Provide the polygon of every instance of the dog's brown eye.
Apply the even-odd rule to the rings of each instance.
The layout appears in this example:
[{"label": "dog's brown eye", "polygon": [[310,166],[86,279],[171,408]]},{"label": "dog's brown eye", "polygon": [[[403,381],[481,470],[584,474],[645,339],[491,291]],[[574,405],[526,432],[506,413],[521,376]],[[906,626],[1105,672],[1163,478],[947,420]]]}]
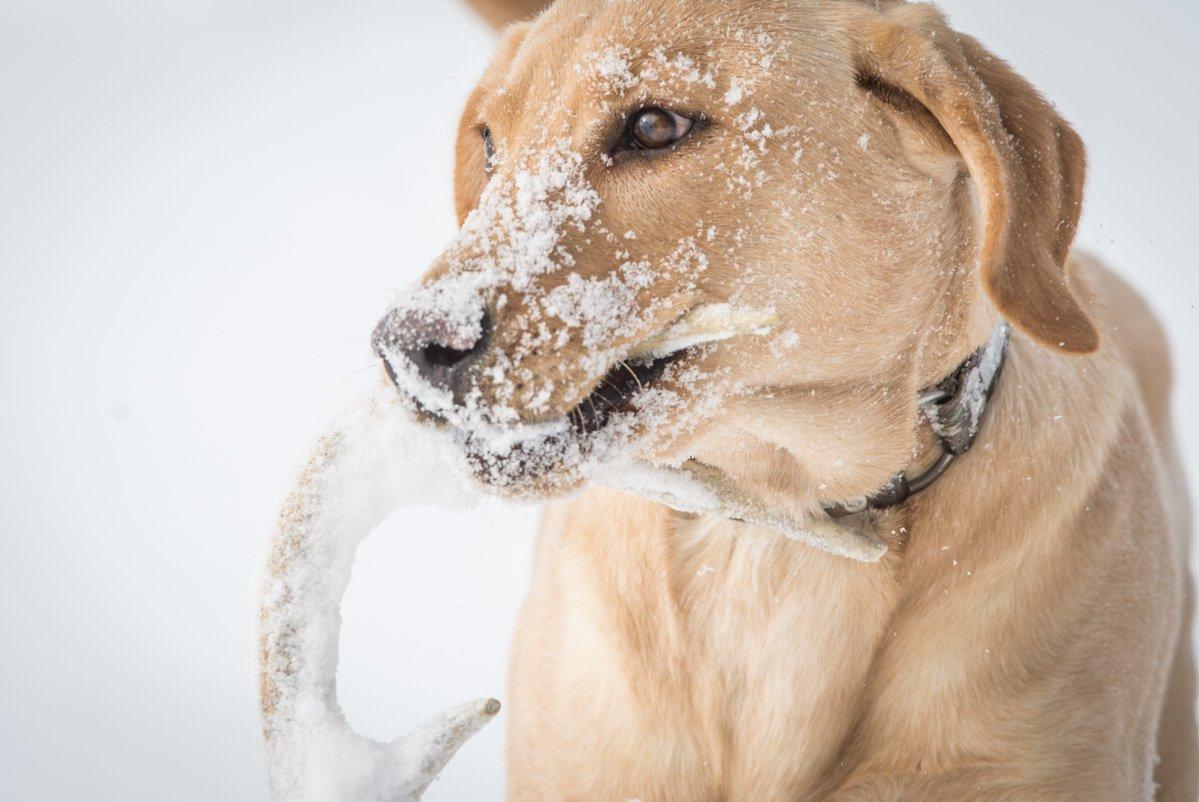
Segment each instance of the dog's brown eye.
[{"label": "dog's brown eye", "polygon": [[630,120],[628,132],[629,146],[634,149],[657,150],[671,146],[685,137],[694,125],[692,120],[662,108],[647,108],[636,113]]},{"label": "dog's brown eye", "polygon": [[489,127],[484,127],[481,132],[483,141],[485,161],[484,165],[486,173],[490,173],[494,167],[495,149],[494,141]]}]

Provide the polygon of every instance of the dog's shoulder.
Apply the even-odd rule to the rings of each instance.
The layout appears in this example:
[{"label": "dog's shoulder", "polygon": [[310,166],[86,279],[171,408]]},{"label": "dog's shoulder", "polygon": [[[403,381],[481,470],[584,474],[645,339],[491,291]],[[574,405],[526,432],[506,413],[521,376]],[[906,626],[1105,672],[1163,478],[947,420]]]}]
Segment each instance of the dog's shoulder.
[{"label": "dog's shoulder", "polygon": [[1144,297],[1124,277],[1093,254],[1076,250],[1070,256],[1068,271],[1075,286],[1088,301],[1091,313],[1103,340],[1102,348],[1127,368],[1136,381],[1152,426],[1159,434],[1168,426],[1170,397],[1173,379],[1168,337],[1163,325]]}]

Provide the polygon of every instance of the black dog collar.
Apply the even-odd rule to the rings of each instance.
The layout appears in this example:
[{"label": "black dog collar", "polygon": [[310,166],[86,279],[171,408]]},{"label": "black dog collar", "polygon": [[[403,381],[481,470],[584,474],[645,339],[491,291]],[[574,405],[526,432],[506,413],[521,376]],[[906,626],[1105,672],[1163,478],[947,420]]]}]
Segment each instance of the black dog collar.
[{"label": "black dog collar", "polygon": [[840,518],[857,513],[894,507],[933,484],[948,468],[957,457],[967,452],[974,442],[1004,362],[1011,329],[1006,322],[1001,321],[985,344],[962,363],[953,373],[933,387],[920,394],[919,407],[939,441],[941,455],[931,467],[910,479],[905,472],[898,473],[879,491],[867,497],[860,497],[844,502],[824,505],[825,513],[834,518]]}]

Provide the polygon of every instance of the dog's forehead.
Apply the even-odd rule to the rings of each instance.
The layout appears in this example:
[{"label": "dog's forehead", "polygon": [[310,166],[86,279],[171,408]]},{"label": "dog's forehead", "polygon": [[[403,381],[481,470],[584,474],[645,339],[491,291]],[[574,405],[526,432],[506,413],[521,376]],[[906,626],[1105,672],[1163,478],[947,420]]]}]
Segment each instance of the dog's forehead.
[{"label": "dog's forehead", "polygon": [[490,120],[531,120],[544,127],[568,123],[555,117],[600,117],[634,101],[699,106],[730,93],[733,98],[750,85],[793,80],[798,72],[828,58],[836,14],[804,2],[697,2],[693,0],[618,0],[596,4],[593,0],[561,0],[529,27],[513,34],[521,39],[510,60],[486,81],[482,115]]}]

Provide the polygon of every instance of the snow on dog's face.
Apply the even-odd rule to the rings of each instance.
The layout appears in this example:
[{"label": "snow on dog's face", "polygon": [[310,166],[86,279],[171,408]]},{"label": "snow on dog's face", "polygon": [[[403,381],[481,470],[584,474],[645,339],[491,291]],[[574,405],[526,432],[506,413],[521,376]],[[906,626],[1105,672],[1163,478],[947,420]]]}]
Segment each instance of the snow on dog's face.
[{"label": "snow on dog's face", "polygon": [[568,490],[585,481],[590,465],[632,456],[673,464],[695,459],[745,482],[769,482],[794,499],[841,498],[872,491],[910,458],[916,394],[984,339],[995,312],[983,301],[975,261],[978,206],[961,151],[936,115],[875,75],[876,59],[864,52],[862,29],[881,14],[870,3],[700,2],[693,0],[560,0],[536,21],[510,28],[494,62],[470,98],[458,133],[456,191],[462,230],[423,278],[378,325],[373,343],[394,383],[433,424],[450,426],[474,475],[501,493],[537,496]]}]

